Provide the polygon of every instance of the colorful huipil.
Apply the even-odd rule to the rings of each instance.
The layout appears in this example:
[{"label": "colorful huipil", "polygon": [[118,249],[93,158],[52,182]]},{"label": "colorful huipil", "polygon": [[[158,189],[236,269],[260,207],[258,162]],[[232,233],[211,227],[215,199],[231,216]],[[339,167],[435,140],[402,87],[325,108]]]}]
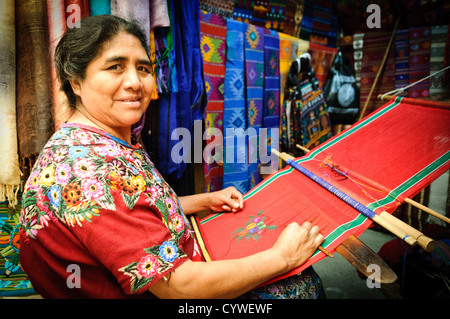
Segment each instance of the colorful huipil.
[{"label": "colorful huipil", "polygon": [[[134,293],[152,297],[147,291],[149,287],[189,259],[202,260],[194,236],[179,204],[177,196],[155,168],[144,149],[139,144],[131,145],[98,129],[79,124],[63,124],[45,146],[38,159],[25,186],[20,222],[21,226],[21,263],[37,292],[46,297],[62,298],[66,297],[121,298]],[[81,275],[71,281],[71,285],[79,289],[70,289],[68,282],[77,268]]]}]

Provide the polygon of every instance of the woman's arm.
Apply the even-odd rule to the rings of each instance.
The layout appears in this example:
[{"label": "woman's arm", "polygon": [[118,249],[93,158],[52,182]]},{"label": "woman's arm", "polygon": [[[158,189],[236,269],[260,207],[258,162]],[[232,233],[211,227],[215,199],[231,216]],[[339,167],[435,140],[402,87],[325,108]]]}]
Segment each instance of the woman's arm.
[{"label": "woman's arm", "polygon": [[235,212],[243,208],[243,198],[242,194],[233,187],[228,187],[228,188],[215,192],[191,195],[187,196],[183,196],[179,197],[180,204],[183,210],[184,214],[188,215],[205,210],[211,210],[215,212],[227,211],[230,212]]},{"label": "woman's arm", "polygon": [[296,223],[292,223],[282,232],[274,246],[268,250],[240,259],[209,262],[194,262],[189,260],[170,273],[170,280],[160,280],[148,289],[156,296],[160,298],[235,298],[272,278],[287,272],[301,265],[312,255],[323,240],[323,236],[319,234],[318,226],[311,227],[311,223],[306,223],[300,226]]}]

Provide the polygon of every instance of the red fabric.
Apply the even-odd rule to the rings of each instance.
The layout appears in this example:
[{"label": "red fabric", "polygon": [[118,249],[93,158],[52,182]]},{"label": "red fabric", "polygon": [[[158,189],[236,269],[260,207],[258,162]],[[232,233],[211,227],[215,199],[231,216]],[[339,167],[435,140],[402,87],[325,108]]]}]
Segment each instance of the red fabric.
[{"label": "red fabric", "polygon": [[[415,100],[405,99],[400,103],[394,99],[369,116],[310,152],[307,156],[295,160],[301,165],[375,212],[387,211],[392,213],[404,197],[409,197],[425,187],[450,167],[450,105],[443,103],[423,102]],[[284,227],[291,222],[295,221],[301,224],[306,221],[319,226],[325,239],[322,246],[331,252],[350,235],[358,236],[371,225],[371,221],[362,216],[357,211],[293,168],[287,167],[268,178],[245,195],[245,206],[241,212],[234,214],[220,214],[205,218],[201,223],[201,231],[212,260],[239,258],[271,247]],[[325,257],[324,253],[316,252],[308,262],[280,278],[297,273]],[[341,170],[348,175],[338,174],[337,170]],[[252,234],[245,233],[247,226]],[[325,165],[330,162],[333,168]]]},{"label": "red fabric", "polygon": [[[130,145],[100,130],[79,124],[62,124],[60,128],[46,145],[36,162],[25,187],[22,199],[20,261],[35,290],[45,298],[125,298],[134,296],[153,297],[147,289],[189,259],[201,260],[193,233],[180,207],[175,193],[164,181],[140,145]],[[79,282],[75,287],[70,285]],[[77,282],[75,274],[79,275]]]}]

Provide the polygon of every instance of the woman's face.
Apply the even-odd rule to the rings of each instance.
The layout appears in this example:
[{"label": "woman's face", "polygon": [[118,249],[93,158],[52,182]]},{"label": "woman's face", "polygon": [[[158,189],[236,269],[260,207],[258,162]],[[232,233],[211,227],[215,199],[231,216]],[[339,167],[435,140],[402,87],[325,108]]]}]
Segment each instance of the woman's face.
[{"label": "woman's face", "polygon": [[80,97],[77,108],[88,114],[92,121],[111,133],[129,132],[132,125],[139,121],[149,104],[154,87],[154,79],[151,73],[150,61],[140,41],[134,36],[125,32],[121,32],[111,40],[105,43],[99,55],[88,65],[84,79],[71,81],[74,92]]}]

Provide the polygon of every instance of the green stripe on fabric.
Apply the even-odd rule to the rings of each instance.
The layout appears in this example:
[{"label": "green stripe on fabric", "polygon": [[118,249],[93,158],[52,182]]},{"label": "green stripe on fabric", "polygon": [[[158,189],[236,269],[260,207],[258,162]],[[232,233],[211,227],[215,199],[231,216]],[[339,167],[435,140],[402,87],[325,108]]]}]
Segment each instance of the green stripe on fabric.
[{"label": "green stripe on fabric", "polygon": [[419,182],[450,161],[450,151],[439,158],[417,173],[394,189],[384,198],[371,203],[367,207],[372,210],[374,210],[381,206],[390,204],[395,201],[397,197],[407,190],[412,187]]}]

